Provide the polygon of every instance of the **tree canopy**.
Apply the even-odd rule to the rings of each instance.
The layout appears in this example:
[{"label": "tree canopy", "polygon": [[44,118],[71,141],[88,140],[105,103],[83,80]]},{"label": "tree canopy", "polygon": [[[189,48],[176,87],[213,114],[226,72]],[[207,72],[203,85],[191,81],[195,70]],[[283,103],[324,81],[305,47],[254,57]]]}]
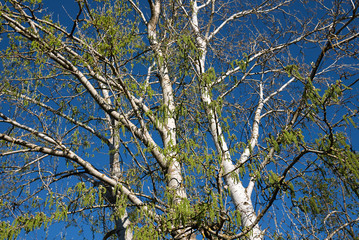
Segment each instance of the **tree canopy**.
[{"label": "tree canopy", "polygon": [[[359,239],[359,141],[358,137],[359,25],[358,0],[329,1],[315,0],[266,0],[244,1],[216,0],[73,0],[56,10],[49,0],[2,0],[0,4],[0,62],[0,239],[35,238],[38,234],[44,238],[72,237],[117,239]],[[55,236],[50,226],[60,226]]]}]

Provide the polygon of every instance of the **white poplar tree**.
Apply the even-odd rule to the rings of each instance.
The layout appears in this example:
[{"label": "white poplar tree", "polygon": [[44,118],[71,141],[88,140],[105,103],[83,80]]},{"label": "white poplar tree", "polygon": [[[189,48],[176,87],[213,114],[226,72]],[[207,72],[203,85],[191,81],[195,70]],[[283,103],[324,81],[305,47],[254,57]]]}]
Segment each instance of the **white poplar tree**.
[{"label": "white poplar tree", "polygon": [[151,0],[146,1],[124,0],[79,0],[63,7],[62,14],[49,12],[46,0],[5,0],[0,3],[0,26],[2,70],[0,77],[0,133],[1,185],[0,190],[1,238],[8,239],[46,229],[52,224],[65,223],[69,226],[76,226],[86,234],[91,230],[95,239],[99,234],[105,239],[338,239],[354,239],[358,234],[358,188],[359,166],[355,134],[358,122],[358,49],[359,24],[358,1],[285,1]]}]

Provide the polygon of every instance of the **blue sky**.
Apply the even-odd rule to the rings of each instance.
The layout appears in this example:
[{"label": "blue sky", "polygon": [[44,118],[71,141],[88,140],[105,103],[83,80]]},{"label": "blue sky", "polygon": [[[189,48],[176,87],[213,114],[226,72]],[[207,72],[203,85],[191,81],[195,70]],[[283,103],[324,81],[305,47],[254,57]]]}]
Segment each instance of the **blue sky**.
[{"label": "blue sky", "polygon": [[[71,29],[73,25],[72,21],[76,16],[78,12],[78,7],[76,3],[72,0],[58,1],[46,0],[43,5],[47,6],[48,12],[54,12],[53,16],[53,20],[59,19],[61,24],[67,26],[67,29]],[[66,239],[79,239],[76,235],[78,230],[79,229],[71,227],[65,230],[64,229],[64,224],[55,224],[49,228],[45,234],[42,230],[37,231],[34,235],[29,236],[25,235],[22,235],[23,239],[38,239],[43,238],[47,235],[51,239],[61,239],[62,237],[66,237]],[[351,128],[349,132],[349,136],[355,150],[359,149],[359,134],[358,129]],[[311,59],[315,60],[320,49],[316,48],[317,49],[305,49],[307,56],[308,62]],[[91,230],[87,228],[84,231],[84,235],[90,239],[92,238]],[[99,154],[94,157],[96,158],[100,158],[104,155]],[[100,235],[95,237],[96,238],[100,238]],[[96,167],[102,167],[100,164]]]}]

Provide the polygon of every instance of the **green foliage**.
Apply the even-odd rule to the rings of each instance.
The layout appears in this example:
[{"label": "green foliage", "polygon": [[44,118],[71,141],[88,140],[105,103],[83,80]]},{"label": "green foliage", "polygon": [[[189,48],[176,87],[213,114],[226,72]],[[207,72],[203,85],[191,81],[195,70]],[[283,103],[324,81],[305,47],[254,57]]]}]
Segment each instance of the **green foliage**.
[{"label": "green foliage", "polygon": [[[147,2],[118,0],[77,1],[78,15],[60,16],[46,12],[46,3],[38,0],[17,1],[7,0],[1,3],[0,32],[4,45],[0,50],[3,71],[0,75],[0,177],[0,239],[14,239],[38,229],[46,230],[51,224],[66,223],[66,227],[88,225],[96,237],[111,233],[119,219],[127,215],[136,239],[158,239],[175,238],[186,230],[207,239],[249,238],[255,229],[248,229],[248,217],[260,213],[259,228],[270,222],[264,236],[276,239],[321,238],[351,220],[358,210],[359,156],[348,139],[358,124],[355,84],[356,65],[347,63],[356,57],[356,34],[351,22],[352,3],[342,9],[343,2],[334,2],[339,6],[325,7],[309,20],[293,11],[293,5],[276,2],[225,4],[208,1],[199,7],[196,17],[194,2],[163,1],[156,26],[156,39],[148,36],[147,22],[156,20]],[[322,48],[323,42],[334,34],[326,34],[328,25],[339,31],[339,25],[354,31],[335,32],[338,41],[331,39],[331,49]],[[309,58],[319,49],[318,66],[308,70],[307,43],[315,49]],[[352,223],[337,236],[357,233],[357,223]],[[274,228],[272,222],[278,225],[290,222],[290,226]]]},{"label": "green foliage", "polygon": [[16,239],[20,233],[20,232],[23,228],[27,233],[41,227],[46,227],[47,224],[53,220],[52,218],[48,218],[44,213],[40,212],[39,213],[35,213],[35,215],[31,215],[27,214],[15,218],[11,225],[7,222],[1,221],[0,224],[0,238],[3,239]]},{"label": "green foliage", "polygon": [[189,56],[194,59],[198,59],[200,57],[201,53],[201,52],[197,46],[196,47],[194,36],[189,33],[184,33],[177,37],[177,39],[176,42],[178,46],[178,51],[179,49],[178,55],[179,59],[183,59],[185,62],[185,63],[189,61]]},{"label": "green foliage", "polygon": [[304,137],[301,129],[299,128],[294,130],[290,129],[284,129],[279,136],[280,137],[275,138],[274,136],[270,136],[267,140],[267,145],[273,147],[275,151],[276,152],[280,154],[282,146],[285,150],[288,146],[296,147],[299,151],[300,150],[302,145],[305,144]]},{"label": "green foliage", "polygon": [[324,136],[321,139],[317,140],[318,148],[326,153],[319,156],[327,166],[352,190],[354,194],[359,197],[358,186],[359,188],[359,157],[358,153],[353,152],[350,145],[346,142],[346,138],[342,133],[338,133],[333,136]]},{"label": "green foliage", "polygon": [[284,69],[285,71],[288,75],[288,77],[292,77],[292,76],[300,80],[304,80],[304,79],[299,72],[299,69],[297,65],[287,65]]},{"label": "green foliage", "polygon": [[242,73],[245,73],[248,66],[248,56],[245,52],[243,55],[243,59],[239,60],[236,59],[231,62],[230,64],[233,69],[237,68],[238,66]]},{"label": "green foliage", "polygon": [[208,69],[206,73],[203,74],[202,79],[204,85],[207,86],[211,84],[216,77],[215,69],[212,67]]},{"label": "green foliage", "polygon": [[[113,5],[109,2],[105,3],[105,12],[92,9],[90,14],[92,19],[85,24],[84,24],[83,28],[91,34],[92,30],[94,30],[98,32],[100,38],[95,46],[98,52],[102,55],[110,58],[123,56],[130,53],[131,55],[136,50],[134,49],[140,47],[136,33],[138,31],[136,21],[131,21],[126,18],[132,12],[129,8],[128,3],[124,1],[118,1]],[[87,43],[95,43],[94,39],[91,38],[87,39]],[[90,61],[92,56],[87,55]]]}]

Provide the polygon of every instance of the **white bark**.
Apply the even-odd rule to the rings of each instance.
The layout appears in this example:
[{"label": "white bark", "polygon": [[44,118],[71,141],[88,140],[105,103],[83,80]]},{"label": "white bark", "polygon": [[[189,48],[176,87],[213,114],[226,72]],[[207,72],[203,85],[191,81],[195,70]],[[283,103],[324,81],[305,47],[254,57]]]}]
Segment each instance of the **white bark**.
[{"label": "white bark", "polygon": [[[122,176],[121,168],[119,148],[120,148],[119,123],[118,121],[108,114],[106,114],[107,122],[109,126],[110,130],[110,139],[108,145],[109,149],[109,153],[110,173],[111,177],[117,180],[121,180],[121,174]],[[130,226],[131,222],[128,218],[127,209],[122,216],[115,216],[115,230],[118,240],[132,240],[133,236],[132,230]],[[100,85],[104,98],[109,106],[112,104],[109,90],[108,90],[107,86],[100,82],[99,86]],[[113,192],[114,187],[109,194],[114,195],[112,194],[119,195]],[[116,213],[118,206],[116,206],[113,210],[114,213]],[[116,202],[111,202],[111,204],[116,204]],[[115,197],[110,199],[117,199]]]},{"label": "white bark", "polygon": [[[174,117],[174,113],[175,107],[173,97],[173,92],[167,68],[161,63],[162,51],[157,47],[156,26],[160,11],[160,2],[158,1],[151,5],[152,15],[148,25],[148,36],[154,51],[157,56],[160,75],[160,79],[163,92],[163,102],[166,106],[168,118],[163,119],[163,123],[159,124],[158,129],[163,135],[163,139],[164,147],[170,151],[169,155],[164,156],[161,152],[159,147],[153,139],[143,123],[140,128],[130,121],[125,114],[115,111],[113,106],[109,100],[109,93],[104,90],[101,95],[85,75],[73,64],[57,51],[51,51],[47,52],[48,56],[64,68],[70,71],[88,91],[98,104],[105,112],[109,121],[117,124],[120,123],[130,130],[143,144],[149,148],[161,167],[166,170],[169,189],[174,191],[174,203],[178,202],[187,197],[182,182],[181,165],[175,157],[176,153],[173,149],[176,145],[176,127]],[[100,173],[96,170],[87,162],[81,159],[76,154],[75,160],[78,164],[91,169],[94,176],[107,183],[112,186],[117,186],[117,176],[119,172],[118,160],[115,155],[111,156],[111,167],[112,179]],[[26,28],[8,15],[4,14],[2,16],[8,21],[10,26],[25,37],[46,45],[41,38],[34,33],[28,32]],[[143,204],[140,200],[121,184],[120,191],[127,196],[136,206],[142,206]],[[127,96],[135,112],[136,112],[140,106],[143,110],[149,110],[142,102],[134,98],[124,89],[127,94]],[[88,65],[88,69],[90,74],[93,78],[97,79],[100,85],[109,83]],[[111,150],[115,150],[118,143],[117,139],[113,134],[110,143],[112,145]],[[49,154],[57,156],[65,156],[71,158],[65,153],[57,151],[52,151]],[[39,149],[38,146],[23,142],[19,139],[19,144],[24,143],[24,146],[32,148]],[[77,53],[67,49],[69,53],[75,57],[81,58]],[[51,151],[45,148],[41,148],[45,153]],[[91,46],[88,46],[90,51],[96,53]],[[28,22],[33,22],[29,17]],[[35,23],[31,26],[37,26]],[[121,224],[127,224],[126,221]],[[140,115],[139,119],[141,123]],[[79,39],[78,41],[83,42]]]},{"label": "white bark", "polygon": [[117,236],[119,240],[129,240],[133,239],[133,233],[131,228],[130,227],[131,221],[128,219],[127,210],[124,215],[119,219],[116,220],[117,232]]},{"label": "white bark", "polygon": [[[203,88],[202,95],[202,100],[205,104],[206,108],[206,113],[209,118],[210,124],[210,130],[218,152],[222,157],[222,165],[223,175],[231,195],[231,197],[235,205],[237,210],[241,213],[243,227],[249,227],[253,224],[256,219],[256,216],[251,199],[251,194],[247,192],[240,179],[238,170],[236,170],[231,158],[228,147],[221,128],[220,124],[217,119],[217,115],[214,110],[210,108],[211,100],[208,93],[206,88]],[[258,225],[255,225],[249,238],[250,239],[262,239],[263,233]],[[248,159],[251,147],[256,145],[251,145],[246,147],[245,151],[242,154],[241,160]],[[258,133],[256,132],[259,128],[259,124],[255,119],[254,123],[253,136],[258,138]],[[257,139],[252,139],[252,144],[256,143]],[[256,109],[260,109],[263,107],[261,105]]]},{"label": "white bark", "polygon": [[156,56],[159,73],[159,77],[162,90],[163,102],[165,106],[164,110],[166,113],[162,123],[164,130],[162,136],[164,147],[168,153],[166,161],[167,167],[167,180],[169,189],[174,191],[174,203],[178,203],[182,199],[187,198],[186,193],[183,187],[183,179],[181,171],[181,165],[176,158],[176,153],[174,149],[176,145],[176,125],[174,117],[174,113],[175,109],[173,89],[168,72],[168,69],[166,65],[163,61],[164,57],[157,39],[156,29],[161,9],[161,4],[160,0],[153,1],[155,2],[150,1],[151,17],[147,24],[148,36],[152,49]]},{"label": "white bark", "polygon": [[[252,193],[259,175],[251,175],[247,186],[247,180],[240,179],[239,167],[251,168],[254,160],[256,164],[256,172],[260,172],[262,177],[266,174],[266,168],[274,155],[274,148],[258,150],[260,142],[265,142],[266,134],[278,134],[289,126],[294,126],[305,105],[304,97],[300,100],[298,109],[294,111],[297,93],[293,93],[293,101],[282,107],[281,97],[270,101],[294,81],[295,76],[286,81],[285,66],[295,59],[286,55],[291,53],[292,45],[298,43],[299,47],[304,47],[307,43],[320,45],[320,41],[328,39],[310,74],[310,80],[319,75],[318,70],[325,52],[333,48],[346,50],[345,45],[357,38],[359,33],[339,35],[342,30],[335,32],[329,30],[339,26],[341,19],[332,22],[303,24],[301,28],[295,29],[296,24],[293,24],[294,33],[273,29],[273,36],[261,41],[262,33],[258,30],[258,36],[249,33],[249,48],[244,45],[232,46],[223,51],[216,45],[231,39],[236,39],[238,35],[231,35],[222,40],[219,35],[225,32],[229,24],[239,18],[246,24],[246,19],[259,14],[268,14],[293,0],[286,0],[278,3],[265,1],[246,10],[247,3],[233,8],[215,0],[190,0],[190,3],[180,1],[166,2],[167,6],[161,6],[162,0],[149,0],[151,14],[144,14],[133,0],[129,2],[147,28],[147,38],[143,44],[150,44],[150,48],[140,54],[147,54],[152,49],[153,59],[147,73],[142,74],[143,66],[141,61],[139,75],[134,75],[131,70],[138,68],[135,62],[132,69],[126,67],[132,58],[122,65],[122,60],[116,61],[117,55],[106,58],[107,53],[103,54],[101,45],[96,52],[96,45],[68,33],[65,29],[45,19],[38,19],[31,9],[16,0],[9,0],[15,11],[1,11],[1,17],[10,29],[42,47],[33,51],[48,55],[46,63],[51,64],[61,72],[65,72],[72,76],[71,81],[75,81],[86,89],[82,93],[93,100],[100,113],[94,121],[93,116],[76,119],[76,113],[61,107],[56,111],[56,95],[49,101],[39,98],[12,90],[12,86],[7,90],[2,90],[16,105],[26,101],[37,106],[41,114],[48,113],[53,114],[76,128],[80,128],[89,134],[94,135],[109,147],[110,174],[106,174],[96,169],[70,146],[71,130],[62,134],[62,130],[49,132],[46,128],[46,122],[31,109],[27,112],[40,119],[38,124],[18,123],[16,115],[12,120],[0,112],[1,123],[12,125],[18,132],[0,133],[0,140],[4,140],[11,145],[10,151],[0,154],[2,156],[25,152],[37,152],[29,163],[25,162],[21,169],[38,162],[43,158],[50,155],[74,161],[88,174],[114,189],[118,189],[119,194],[127,196],[131,203],[144,211],[149,220],[160,234],[165,223],[166,227],[164,234],[171,234],[176,240],[192,237],[190,231],[194,229],[210,235],[225,239],[245,238],[256,240],[264,239],[264,232],[258,223],[276,199],[282,185],[287,183],[285,178],[290,169],[305,154],[304,150],[294,159],[283,173],[279,169],[280,181],[274,192],[266,191],[272,195],[266,206],[256,215]],[[175,37],[190,32],[195,40],[195,47],[191,42],[190,47],[197,55],[188,57],[192,65],[184,67],[192,68],[188,73],[196,72],[191,81],[198,79],[198,83],[189,82],[190,76],[183,74],[179,84],[174,85],[179,92],[179,99],[186,93],[180,92],[182,86],[200,88],[199,93],[194,93],[189,97],[200,98],[206,117],[201,123],[208,121],[208,127],[214,142],[209,144],[210,149],[214,145],[216,153],[220,160],[220,166],[215,166],[218,171],[217,187],[214,191],[222,195],[222,179],[226,183],[231,199],[230,207],[220,213],[217,223],[205,216],[201,219],[186,222],[186,226],[170,222],[175,205],[187,198],[181,164],[178,152],[177,124],[175,120],[177,96],[172,84],[170,70],[183,67],[187,62],[181,59],[167,60],[180,44]],[[243,106],[244,115],[248,113],[252,114],[247,124],[242,124],[243,129],[249,131],[244,148],[238,160],[236,155],[231,155],[230,140],[226,138],[226,131],[222,126],[221,112],[216,105],[218,99]],[[146,182],[149,178],[153,181],[148,194],[131,181],[122,178],[119,148],[122,143],[133,160],[144,172],[140,174]],[[115,235],[120,239],[132,240],[131,224],[126,213],[115,218],[116,228],[104,237]],[[254,88],[257,100],[253,97],[243,104],[226,98],[231,93],[235,94],[242,83]],[[241,225],[237,228],[238,234],[227,236],[226,224],[234,224],[224,216],[226,210],[233,210],[233,204],[241,215]],[[225,54],[231,54],[240,49],[248,49],[245,65],[227,67]],[[63,37],[64,41],[53,46],[44,38],[48,35]],[[217,74],[212,80],[205,79],[209,74],[207,62],[212,61]],[[267,117],[275,124],[260,132],[262,118]],[[151,88],[151,84],[155,84],[155,98],[148,98],[147,89]],[[162,198],[164,193],[172,193],[173,199],[169,204]],[[196,211],[197,200],[191,190],[190,203]],[[131,152],[135,144],[144,162],[136,158],[137,154]],[[142,90],[129,88],[127,80],[140,86]],[[121,107],[115,98],[120,94],[125,99]],[[119,130],[120,126],[125,128],[124,139],[120,139]],[[340,227],[327,237],[330,238],[350,223]],[[331,34],[317,41],[322,32]],[[264,159],[256,158],[264,152],[269,152]],[[160,211],[148,209],[154,202],[155,206]],[[56,35],[49,31],[48,26],[55,29]],[[101,43],[107,35],[100,33]],[[155,177],[165,175],[164,182]],[[13,145],[18,145],[25,150],[17,150]],[[130,180],[138,181],[136,174],[133,178],[129,175]],[[304,83],[307,78],[296,75]],[[340,27],[352,30],[345,23]],[[193,126],[184,124],[184,131]],[[280,39],[288,33],[285,43]],[[312,150],[314,154],[329,154]],[[271,84],[267,76],[275,78]],[[328,68],[323,70],[327,75],[331,69]],[[28,84],[22,79],[17,79],[22,84]],[[159,104],[162,111],[156,115]],[[353,15],[357,11],[353,2]],[[271,63],[272,59],[278,59],[278,63]],[[159,83],[153,80],[154,76],[158,77]],[[140,75],[145,76],[144,85],[141,84],[143,79]],[[207,141],[207,134],[200,140]],[[255,160],[251,159],[253,154],[257,154]],[[198,112],[190,110],[189,115]],[[306,148],[305,143],[298,148]],[[91,56],[83,55],[82,50]],[[258,75],[262,76],[261,80],[256,79]],[[135,166],[129,170],[138,170]],[[238,41],[242,44],[242,40],[239,36]],[[280,61],[282,56],[287,61]],[[224,59],[223,64],[216,64]],[[67,97],[60,96],[61,101]],[[185,116],[180,115],[181,122]],[[264,196],[256,196],[260,200]],[[282,125],[286,120],[288,125]],[[70,97],[78,98],[75,94]],[[111,191],[109,196],[114,197]],[[158,185],[161,190],[157,192]],[[112,198],[111,203],[116,203]],[[32,87],[30,82],[28,89]],[[284,97],[285,103],[288,97]],[[204,186],[197,182],[198,186]],[[148,152],[142,149],[147,148]]]},{"label": "white bark", "polygon": [[[18,145],[23,146],[32,150],[32,151],[36,151],[54,156],[63,157],[67,158],[75,162],[84,168],[90,174],[96,178],[109,185],[117,188],[121,193],[126,195],[132,203],[138,206],[143,206],[146,210],[148,209],[139,198],[123,185],[114,179],[104,174],[99,171],[88,162],[83,159],[72,151],[66,148],[60,149],[59,150],[37,145],[23,140],[14,138],[5,134],[0,134],[0,139],[4,140],[8,142],[12,142]],[[151,214],[156,215],[152,212]]]},{"label": "white bark", "polygon": [[[262,239],[263,233],[258,225],[252,226],[256,219],[256,216],[251,199],[251,195],[247,193],[247,192],[239,178],[239,172],[235,168],[230,155],[229,150],[218,119],[218,115],[213,107],[211,107],[212,101],[210,94],[210,88],[202,81],[201,92],[201,98],[205,107],[206,114],[209,120],[209,128],[219,155],[222,156],[222,169],[224,178],[230,192],[231,197],[237,210],[241,213],[243,227],[253,227],[247,239],[256,240]],[[196,65],[197,73],[200,77],[205,71],[205,64],[207,49],[207,39],[204,39],[201,35],[198,24],[198,12],[199,8],[196,1],[192,1],[192,18],[191,18],[193,29],[196,35],[196,42],[202,55]],[[242,155],[243,160],[249,158],[250,147],[253,148],[256,144],[258,138],[259,120],[260,113],[263,106],[263,104],[259,104],[257,109],[252,132],[252,138],[249,146]]]}]

